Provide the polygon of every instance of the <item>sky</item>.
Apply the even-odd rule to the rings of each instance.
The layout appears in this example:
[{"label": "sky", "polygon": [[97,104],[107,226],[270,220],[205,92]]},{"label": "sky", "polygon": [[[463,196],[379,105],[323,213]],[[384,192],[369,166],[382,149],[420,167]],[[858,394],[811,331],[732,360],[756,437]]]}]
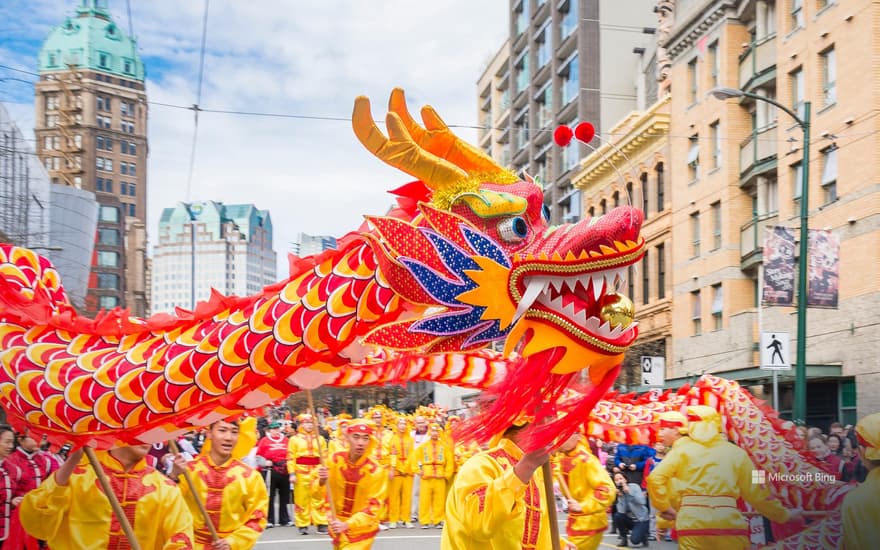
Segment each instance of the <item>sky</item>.
[{"label": "sky", "polygon": [[[206,51],[200,107],[210,109],[349,119],[356,95],[371,97],[375,119],[383,120],[389,91],[398,86],[405,89],[411,113],[428,103],[434,106],[449,125],[475,126],[477,122],[477,80],[508,34],[508,0],[445,0],[439,3],[404,0],[280,0],[251,2],[211,0],[208,9]],[[131,23],[146,70],[149,107],[148,234],[154,241],[162,209],[183,201],[215,200],[229,204],[251,203],[270,212],[275,232],[274,247],[278,253],[279,277],[286,277],[288,244],[297,240],[299,233],[340,236],[358,227],[364,214],[383,214],[393,202],[388,192],[413,178],[377,160],[359,144],[347,121],[200,113],[192,183],[187,185],[194,126],[193,111],[156,104],[188,107],[196,103],[204,0],[130,0]],[[38,52],[49,31],[74,12],[80,0],[3,0],[0,4],[0,64],[36,73]],[[0,98],[26,135],[33,136],[33,76],[0,68]],[[109,0],[113,19],[124,29],[129,29],[128,2]],[[476,129],[455,129],[467,141],[476,141]]]}]

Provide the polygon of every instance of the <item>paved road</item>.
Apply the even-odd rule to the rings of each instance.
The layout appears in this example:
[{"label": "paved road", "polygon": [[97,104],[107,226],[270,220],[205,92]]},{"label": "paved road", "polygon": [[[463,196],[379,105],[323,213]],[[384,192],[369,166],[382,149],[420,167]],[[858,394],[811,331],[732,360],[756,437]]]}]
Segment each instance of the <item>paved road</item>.
[{"label": "paved road", "polygon": [[[416,547],[420,550],[438,550],[440,546],[440,529],[421,529],[397,529],[380,532],[372,550],[411,550]],[[313,550],[332,548],[328,536],[312,534],[305,536],[299,534],[298,530],[292,527],[281,527],[267,530],[257,543],[256,550],[288,550],[292,549]],[[616,544],[618,539],[617,535],[606,533],[600,548],[609,549],[619,548]],[[677,544],[668,542],[650,542],[650,548],[666,550],[671,550],[677,548]],[[564,522],[560,522],[560,527],[564,533]]]}]

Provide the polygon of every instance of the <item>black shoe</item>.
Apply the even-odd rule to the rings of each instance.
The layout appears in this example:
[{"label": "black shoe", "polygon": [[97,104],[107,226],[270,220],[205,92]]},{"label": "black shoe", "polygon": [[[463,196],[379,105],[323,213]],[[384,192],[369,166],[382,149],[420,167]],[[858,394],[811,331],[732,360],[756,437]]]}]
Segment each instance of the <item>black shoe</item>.
[{"label": "black shoe", "polygon": [[622,547],[626,547],[628,546],[628,542],[626,537],[622,537],[618,539],[617,544],[617,545]]},{"label": "black shoe", "polygon": [[308,535],[308,528],[306,527],[300,527],[299,529],[300,535]]},{"label": "black shoe", "polygon": [[328,530],[327,525],[318,525],[317,528],[317,533],[322,534],[327,534]]}]

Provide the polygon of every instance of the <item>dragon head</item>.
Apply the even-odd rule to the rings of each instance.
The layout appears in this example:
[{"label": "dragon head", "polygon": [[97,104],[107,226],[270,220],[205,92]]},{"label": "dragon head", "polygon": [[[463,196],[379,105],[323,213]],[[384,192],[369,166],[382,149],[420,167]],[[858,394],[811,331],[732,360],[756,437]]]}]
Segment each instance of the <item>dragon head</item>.
[{"label": "dragon head", "polygon": [[618,207],[602,216],[560,226],[550,225],[541,186],[529,177],[523,180],[497,165],[490,157],[455,136],[430,106],[422,108],[423,127],[408,114],[402,90],[392,91],[386,122],[387,138],[374,123],[368,98],[358,97],[354,105],[353,126],[357,137],[373,155],[419,179],[395,191],[402,208],[386,217],[369,217],[373,230],[367,235],[379,259],[380,268],[390,287],[412,305],[410,317],[379,327],[367,335],[366,342],[384,347],[434,352],[470,349],[505,339],[505,350],[526,357],[543,354],[552,361],[551,374],[569,374],[586,368],[594,385],[621,363],[625,351],[638,335],[632,302],[616,290],[625,284],[628,268],[643,256],[644,241],[639,235],[643,214],[630,206]]}]

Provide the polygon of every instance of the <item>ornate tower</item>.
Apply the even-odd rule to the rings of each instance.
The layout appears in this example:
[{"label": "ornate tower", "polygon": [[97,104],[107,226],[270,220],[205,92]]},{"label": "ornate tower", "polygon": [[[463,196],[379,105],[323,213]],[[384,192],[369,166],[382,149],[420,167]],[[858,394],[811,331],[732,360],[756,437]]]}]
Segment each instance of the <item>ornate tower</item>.
[{"label": "ornate tower", "polygon": [[98,227],[85,307],[86,313],[93,314],[103,308],[128,307],[135,316],[148,314],[146,286],[146,226],[147,110],[144,67],[138,54],[136,41],[112,20],[106,0],[82,0],[74,15],[50,32],[39,55],[40,80],[35,87],[35,127],[37,151],[54,184],[72,186],[94,192],[100,207]]}]

